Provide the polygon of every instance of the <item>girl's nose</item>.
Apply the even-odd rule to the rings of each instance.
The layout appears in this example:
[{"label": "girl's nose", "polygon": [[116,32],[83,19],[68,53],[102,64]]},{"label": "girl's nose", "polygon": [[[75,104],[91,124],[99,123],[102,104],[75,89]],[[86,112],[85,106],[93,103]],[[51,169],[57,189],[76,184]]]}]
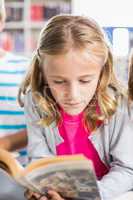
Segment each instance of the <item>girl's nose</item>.
[{"label": "girl's nose", "polygon": [[74,83],[70,85],[69,86],[67,94],[67,98],[70,100],[74,102],[76,101],[77,102],[79,98],[79,92],[80,94],[79,89],[79,88],[77,84]]}]

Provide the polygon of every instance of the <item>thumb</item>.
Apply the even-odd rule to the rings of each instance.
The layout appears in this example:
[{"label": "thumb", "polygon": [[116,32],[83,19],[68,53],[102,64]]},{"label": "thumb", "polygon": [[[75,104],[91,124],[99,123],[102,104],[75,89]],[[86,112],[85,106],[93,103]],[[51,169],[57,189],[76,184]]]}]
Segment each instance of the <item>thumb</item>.
[{"label": "thumb", "polygon": [[48,196],[49,194],[51,198],[55,200],[64,200],[56,191],[50,190],[48,192]]}]

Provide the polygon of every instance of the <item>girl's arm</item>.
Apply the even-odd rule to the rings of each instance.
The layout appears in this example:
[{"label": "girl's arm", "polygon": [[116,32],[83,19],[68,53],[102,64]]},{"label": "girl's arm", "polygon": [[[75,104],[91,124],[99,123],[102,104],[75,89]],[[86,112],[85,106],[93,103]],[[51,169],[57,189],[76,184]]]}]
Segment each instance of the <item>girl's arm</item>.
[{"label": "girl's arm", "polygon": [[5,150],[11,151],[15,151],[20,149],[26,147],[27,143],[27,133],[25,128],[24,130],[22,130],[11,135],[7,135],[3,137],[0,138],[0,148],[7,149]]},{"label": "girl's arm", "polygon": [[133,189],[133,122],[130,118],[128,112],[127,106],[127,102],[124,100],[120,107],[118,107],[116,114],[112,118],[112,122],[110,122],[111,126],[106,126],[106,130],[108,130],[105,134],[105,136],[109,136],[104,138],[104,148],[107,149],[108,147],[108,151],[105,151],[110,155],[105,155],[110,158],[110,170],[108,174],[103,177],[101,181],[98,182],[101,194],[104,200],[108,199],[109,200],[117,197],[128,191]]},{"label": "girl's arm", "polygon": [[25,115],[27,127],[28,137],[28,148],[27,146],[28,151],[28,155],[31,161],[32,160],[39,159],[39,158],[47,156],[52,156],[52,154],[47,144],[46,138],[44,136],[43,131],[44,133],[44,128],[43,128],[39,125],[37,123],[40,119],[40,117],[35,108],[35,106],[32,100],[31,92],[29,91],[26,95],[25,97],[24,104]]},{"label": "girl's arm", "polygon": [[[33,160],[48,156],[53,156],[53,154],[50,150],[47,143],[46,139],[44,136],[44,131],[46,130],[36,123],[40,120],[40,117],[36,110],[34,106],[35,106],[32,100],[32,97],[30,92],[29,91],[25,97],[24,105],[25,111],[25,115],[27,127],[28,137],[28,154],[30,159]],[[45,196],[42,196],[29,190],[28,189],[25,193],[25,197],[29,200],[35,199],[36,200],[47,200],[50,199]],[[49,191],[48,194],[51,200],[63,200],[63,199],[57,192],[53,191]]]}]

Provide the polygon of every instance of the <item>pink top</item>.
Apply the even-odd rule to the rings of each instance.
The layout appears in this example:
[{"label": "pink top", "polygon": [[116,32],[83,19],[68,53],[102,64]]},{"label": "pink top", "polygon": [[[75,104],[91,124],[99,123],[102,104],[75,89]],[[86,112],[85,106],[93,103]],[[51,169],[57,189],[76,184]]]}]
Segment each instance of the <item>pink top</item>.
[{"label": "pink top", "polygon": [[62,120],[58,127],[60,135],[61,135],[64,140],[64,142],[60,144],[56,147],[57,153],[57,155],[76,154],[83,154],[88,158],[92,160],[97,178],[101,180],[102,176],[106,174],[109,170],[107,166],[101,161],[99,156],[95,148],[88,137],[90,135],[90,131],[88,129],[87,130],[83,124],[83,112],[80,113],[80,114],[73,116],[70,115],[61,110]]}]

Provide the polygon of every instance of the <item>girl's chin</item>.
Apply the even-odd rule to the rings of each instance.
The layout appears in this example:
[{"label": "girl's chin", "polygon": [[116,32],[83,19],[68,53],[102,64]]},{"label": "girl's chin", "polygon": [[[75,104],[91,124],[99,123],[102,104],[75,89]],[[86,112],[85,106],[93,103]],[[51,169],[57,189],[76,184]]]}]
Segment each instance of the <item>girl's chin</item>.
[{"label": "girl's chin", "polygon": [[65,112],[70,115],[76,115],[80,114],[83,110],[84,109],[64,109]]}]

